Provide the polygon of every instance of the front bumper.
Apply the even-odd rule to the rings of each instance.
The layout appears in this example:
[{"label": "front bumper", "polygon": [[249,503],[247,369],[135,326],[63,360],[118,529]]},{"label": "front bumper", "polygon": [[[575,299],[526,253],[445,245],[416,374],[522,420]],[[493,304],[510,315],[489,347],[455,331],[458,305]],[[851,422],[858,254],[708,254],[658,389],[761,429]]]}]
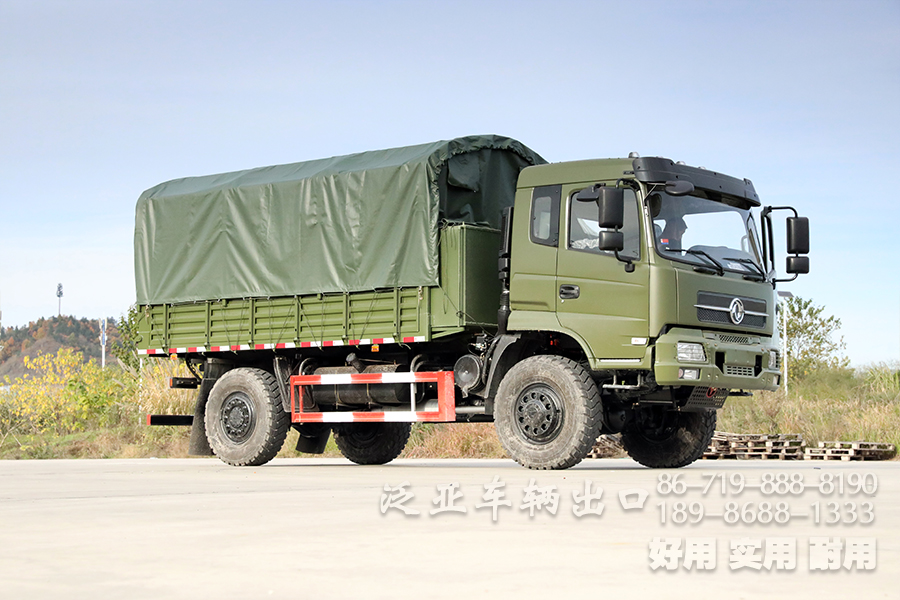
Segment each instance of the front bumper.
[{"label": "front bumper", "polygon": [[[781,380],[779,347],[770,338],[752,334],[729,334],[684,328],[674,328],[656,340],[654,372],[657,384],[664,386],[703,386],[719,388],[774,391],[778,389]],[[678,343],[701,344],[705,352],[705,360],[687,361],[678,359],[677,348]],[[772,365],[772,350],[777,357]]]}]

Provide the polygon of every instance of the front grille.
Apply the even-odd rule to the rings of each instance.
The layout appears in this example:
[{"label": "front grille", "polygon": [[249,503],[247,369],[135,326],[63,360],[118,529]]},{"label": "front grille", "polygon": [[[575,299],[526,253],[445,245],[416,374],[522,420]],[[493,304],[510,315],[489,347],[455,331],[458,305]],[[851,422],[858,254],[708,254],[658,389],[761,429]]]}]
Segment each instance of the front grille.
[{"label": "front grille", "polygon": [[755,371],[754,367],[750,366],[726,365],[724,371],[725,375],[734,376],[751,377],[755,377]]},{"label": "front grille", "polygon": [[[735,296],[705,292],[699,292],[697,298],[697,319],[702,322],[721,324],[735,326],[730,317],[729,309]],[[740,297],[746,312],[744,317],[739,327],[764,328],[767,322],[766,309],[766,302],[759,299]],[[756,315],[746,313],[763,313]],[[736,343],[747,343],[742,341]]]},{"label": "front grille", "polygon": [[716,311],[705,308],[699,307],[697,309],[697,316],[698,320],[706,322],[714,322],[731,323],[727,312]]},{"label": "front grille", "polygon": [[729,335],[719,335],[718,338],[721,342],[748,345],[751,343],[749,337],[745,336]]},{"label": "front grille", "polygon": [[[727,310],[735,296],[702,291],[698,293],[697,302],[698,304],[721,308]],[[745,297],[740,297],[744,305],[746,310],[756,312],[766,312],[766,303],[764,300]]]},{"label": "front grille", "polygon": [[[725,324],[733,327],[736,326],[732,322],[727,312],[713,311],[706,309],[698,308],[697,315],[698,320],[702,322]],[[762,328],[766,327],[766,317],[751,315],[746,315],[740,325],[741,327]]]}]

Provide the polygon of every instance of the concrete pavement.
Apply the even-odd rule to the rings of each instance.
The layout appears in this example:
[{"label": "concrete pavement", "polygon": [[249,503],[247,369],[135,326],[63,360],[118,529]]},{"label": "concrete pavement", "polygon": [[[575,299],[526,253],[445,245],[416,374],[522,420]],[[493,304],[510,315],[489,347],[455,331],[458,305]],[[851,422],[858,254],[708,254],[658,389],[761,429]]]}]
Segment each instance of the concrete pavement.
[{"label": "concrete pavement", "polygon": [[[0,598],[433,598],[492,597],[497,598],[632,597],[703,598],[819,597],[900,598],[900,462],[701,461],[685,469],[653,471],[626,459],[588,460],[568,471],[528,471],[507,460],[399,460],[381,467],[360,467],[339,459],[284,459],[258,468],[233,468],[214,459],[146,460],[0,461]],[[498,504],[495,522],[490,498]]]}]

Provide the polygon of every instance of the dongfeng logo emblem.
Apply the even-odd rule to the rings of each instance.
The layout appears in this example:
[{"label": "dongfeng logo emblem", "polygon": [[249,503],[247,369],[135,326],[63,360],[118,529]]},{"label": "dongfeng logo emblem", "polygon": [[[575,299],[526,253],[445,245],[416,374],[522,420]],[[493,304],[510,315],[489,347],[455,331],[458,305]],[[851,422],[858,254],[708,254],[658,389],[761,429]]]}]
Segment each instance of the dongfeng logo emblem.
[{"label": "dongfeng logo emblem", "polygon": [[739,298],[734,298],[731,303],[729,308],[730,318],[733,323],[737,325],[743,321],[745,315],[745,311],[743,303]]}]

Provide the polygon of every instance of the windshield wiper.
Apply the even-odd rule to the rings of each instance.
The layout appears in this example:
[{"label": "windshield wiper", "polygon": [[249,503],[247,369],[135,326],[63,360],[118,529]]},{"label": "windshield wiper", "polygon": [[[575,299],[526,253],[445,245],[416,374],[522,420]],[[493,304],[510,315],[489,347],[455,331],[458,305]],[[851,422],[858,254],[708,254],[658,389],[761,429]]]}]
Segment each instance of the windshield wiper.
[{"label": "windshield wiper", "polygon": [[701,250],[692,249],[683,250],[685,253],[703,257],[709,260],[715,267],[715,273],[720,276],[724,276],[724,268],[721,263],[720,263],[706,252]]},{"label": "windshield wiper", "polygon": [[743,264],[749,265],[758,273],[759,277],[744,274],[745,278],[755,281],[766,281],[766,276],[763,270],[753,260],[746,258],[725,258],[722,260],[728,260],[737,262]]}]

